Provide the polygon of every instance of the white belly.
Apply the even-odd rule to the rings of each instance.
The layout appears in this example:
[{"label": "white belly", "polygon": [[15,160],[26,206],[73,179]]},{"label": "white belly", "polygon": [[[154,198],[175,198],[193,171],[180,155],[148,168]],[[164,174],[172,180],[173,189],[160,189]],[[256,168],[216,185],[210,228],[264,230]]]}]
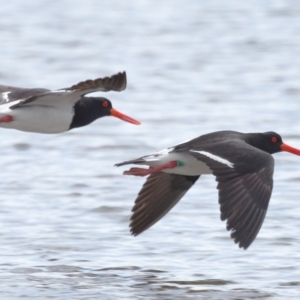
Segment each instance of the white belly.
[{"label": "white belly", "polygon": [[144,158],[145,160],[144,164],[148,165],[151,167],[156,167],[171,161],[180,161],[184,165],[173,168],[168,169],[164,169],[163,172],[177,174],[193,176],[204,174],[212,174],[212,172],[207,165],[188,154],[180,153],[170,153],[172,149],[166,149]]},{"label": "white belly", "polygon": [[35,105],[30,105],[15,109],[11,110],[7,107],[1,106],[0,115],[2,116],[9,115],[13,117],[13,121],[9,122],[1,122],[0,127],[6,128],[10,128],[28,132],[47,133],[60,133],[68,130],[73,116],[73,114],[68,107],[68,109],[63,109],[63,107],[59,110],[54,107],[49,106]]}]

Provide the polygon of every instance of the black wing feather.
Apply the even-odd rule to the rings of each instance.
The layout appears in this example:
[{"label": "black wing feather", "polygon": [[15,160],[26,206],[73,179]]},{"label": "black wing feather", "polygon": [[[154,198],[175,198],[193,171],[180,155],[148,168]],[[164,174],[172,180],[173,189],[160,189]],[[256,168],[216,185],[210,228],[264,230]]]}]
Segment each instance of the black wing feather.
[{"label": "black wing feather", "polygon": [[[245,249],[249,247],[256,237],[263,223],[267,210],[272,191],[273,181],[274,160],[271,155],[245,143],[241,143],[239,150],[230,148],[230,143],[225,143],[226,151],[220,147],[210,147],[196,151],[189,152],[195,157],[208,165],[216,177],[218,183],[217,188],[219,191],[219,200],[221,215],[221,220],[227,220],[227,230],[231,230],[231,236],[240,247]],[[215,160],[207,155],[201,154],[201,150],[207,152],[232,162],[236,161],[233,167],[223,162]],[[219,149],[220,153],[215,150]]]},{"label": "black wing feather", "polygon": [[157,172],[150,175],[147,179],[138,195],[137,199],[135,200],[135,204],[132,210],[133,213],[131,219],[130,227],[133,235],[137,235],[153,225],[165,215],[184,195],[192,186],[200,176],[187,176],[174,174],[170,174],[162,172]]},{"label": "black wing feather", "polygon": [[90,93],[92,92],[88,90],[94,90],[96,91],[100,89],[102,91],[122,91],[126,88],[127,82],[126,72],[120,72],[116,74],[109,77],[99,78],[98,78],[94,80],[88,80],[80,82],[70,87],[62,89],[63,90],[78,91],[88,91],[85,93]]},{"label": "black wing feather", "polygon": [[100,91],[106,92],[109,91],[121,91],[126,88],[127,82],[126,72],[120,72],[116,74],[109,77],[100,78],[93,80],[88,80],[80,82],[70,87],[61,89],[55,92],[48,91],[50,90],[36,89],[44,92],[33,94],[26,97],[22,97],[20,102],[10,107],[10,109],[15,109],[23,106],[27,104],[35,101],[41,97],[49,95],[49,93],[54,93],[60,92],[58,93],[69,92],[78,92],[78,100],[83,96],[89,93]]}]

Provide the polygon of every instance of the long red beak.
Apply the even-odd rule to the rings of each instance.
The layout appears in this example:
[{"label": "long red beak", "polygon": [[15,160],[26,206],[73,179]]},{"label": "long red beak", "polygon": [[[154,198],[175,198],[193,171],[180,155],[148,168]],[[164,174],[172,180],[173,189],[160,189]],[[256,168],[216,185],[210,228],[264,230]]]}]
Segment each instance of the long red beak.
[{"label": "long red beak", "polygon": [[113,108],[110,111],[111,115],[118,118],[122,120],[136,125],[140,125],[141,123],[138,121],[118,111]]},{"label": "long red beak", "polygon": [[300,150],[292,147],[283,143],[280,147],[282,150],[283,151],[289,152],[300,156]]}]

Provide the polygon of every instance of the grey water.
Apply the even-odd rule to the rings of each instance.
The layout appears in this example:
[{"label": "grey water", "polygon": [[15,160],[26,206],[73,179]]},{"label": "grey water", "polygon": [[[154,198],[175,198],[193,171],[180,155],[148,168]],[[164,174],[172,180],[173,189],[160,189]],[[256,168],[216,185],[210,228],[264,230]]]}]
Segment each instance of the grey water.
[{"label": "grey water", "polygon": [[64,88],[83,80],[106,76],[125,70],[128,77],[128,88],[122,93],[105,93],[117,109],[141,121],[143,125],[137,126],[112,118],[103,118],[86,127],[55,135],[44,135],[1,129],[0,192],[0,299],[299,299],[300,291],[300,158],[283,152],[275,155],[274,189],[265,221],[257,238],[248,250],[241,250],[230,239],[225,223],[220,221],[216,183],[213,176],[203,176],[170,213],[139,237],[130,236],[128,225],[134,200],[145,179],[121,175],[125,168],[114,168],[115,163],[145,155],[208,132],[227,129],[248,132],[277,131],[287,144],[300,148],[300,1],[248,1],[114,0],[8,1],[0,0],[0,83],[24,87]]}]

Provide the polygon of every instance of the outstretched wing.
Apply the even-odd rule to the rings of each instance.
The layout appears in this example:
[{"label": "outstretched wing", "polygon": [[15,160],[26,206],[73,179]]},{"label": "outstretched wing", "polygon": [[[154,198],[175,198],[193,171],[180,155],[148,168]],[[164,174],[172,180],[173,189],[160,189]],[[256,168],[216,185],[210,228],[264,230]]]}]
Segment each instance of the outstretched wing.
[{"label": "outstretched wing", "polygon": [[127,84],[126,72],[121,72],[110,77],[99,78],[94,80],[88,80],[80,82],[77,84],[70,87],[61,89],[56,91],[50,91],[46,90],[46,92],[30,96],[26,98],[24,97],[17,103],[11,106],[10,109],[14,109],[28,104],[38,100],[42,103],[54,101],[56,99],[63,102],[62,95],[66,99],[74,103],[81,99],[80,98],[86,94],[100,91],[104,92],[111,91],[121,91],[125,89]]},{"label": "outstretched wing", "polygon": [[227,220],[227,230],[231,230],[231,236],[240,247],[245,249],[249,247],[256,237],[263,223],[267,210],[272,191],[273,181],[274,160],[271,155],[247,144],[241,141],[234,141],[234,142],[221,144],[217,147],[208,146],[204,149],[202,148],[190,149],[190,154],[199,160],[207,164],[215,176],[218,183],[220,211],[221,211],[221,220]]},{"label": "outstretched wing", "polygon": [[138,235],[161,219],[184,195],[189,190],[199,177],[200,176],[186,176],[161,172],[157,172],[150,175],[147,179],[138,195],[137,199],[135,200],[135,204],[132,210],[133,213],[131,219],[130,227],[133,235]]},{"label": "outstretched wing", "polygon": [[61,89],[62,90],[76,92],[80,95],[82,96],[86,94],[101,91],[105,92],[110,91],[121,91],[125,90],[127,83],[126,72],[124,71],[125,72],[120,72],[110,77],[99,78],[94,80],[88,80],[80,82],[70,87]]}]

